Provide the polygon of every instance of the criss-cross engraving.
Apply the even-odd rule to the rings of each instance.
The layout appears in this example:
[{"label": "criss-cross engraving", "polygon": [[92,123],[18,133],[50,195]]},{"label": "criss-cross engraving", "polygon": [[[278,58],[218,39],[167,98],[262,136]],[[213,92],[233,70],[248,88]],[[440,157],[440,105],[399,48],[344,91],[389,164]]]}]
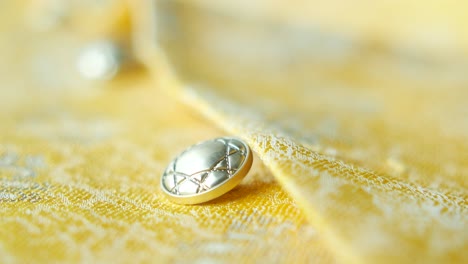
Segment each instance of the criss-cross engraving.
[{"label": "criss-cross engraving", "polygon": [[[176,171],[177,158],[166,171],[163,177],[172,177],[172,187],[168,191],[177,195],[181,195],[180,189],[183,184],[191,183],[195,186],[193,194],[198,194],[209,190],[218,184],[218,180],[225,180],[231,178],[239,168],[247,154],[246,149],[234,139],[228,139],[220,138],[215,140],[225,145],[225,154],[208,168],[191,174],[187,174]],[[231,160],[236,154],[240,159],[233,163]]]}]

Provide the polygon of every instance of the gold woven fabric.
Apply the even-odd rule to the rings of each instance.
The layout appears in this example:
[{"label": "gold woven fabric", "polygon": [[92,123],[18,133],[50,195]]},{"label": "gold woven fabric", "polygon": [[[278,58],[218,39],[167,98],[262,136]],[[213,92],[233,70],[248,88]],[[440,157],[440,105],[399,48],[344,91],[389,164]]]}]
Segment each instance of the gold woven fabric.
[{"label": "gold woven fabric", "polygon": [[332,259],[323,247],[316,230],[307,223],[302,212],[261,163],[256,164],[248,179],[237,188],[216,201],[199,206],[184,206],[172,204],[161,196],[158,179],[170,159],[187,146],[204,139],[223,135],[159,91],[149,88],[151,84],[145,76],[137,75],[111,87],[99,96],[80,100],[72,99],[51,106],[49,102],[36,102],[32,107],[27,99],[8,109],[2,108],[2,124],[0,169],[1,173],[1,209],[0,234],[2,263],[99,262],[125,263],[132,262],[193,262],[220,261],[230,258],[237,261],[252,260],[251,256],[271,261],[292,260],[302,262],[320,259],[326,262]]},{"label": "gold woven fabric", "polygon": [[[84,82],[73,75],[60,49],[63,45],[74,46],[73,37],[66,33],[52,34],[48,38],[14,30],[13,23],[3,26],[10,40],[0,44],[2,86],[0,95],[0,263],[94,262],[245,263],[253,262],[296,263],[463,263],[468,260],[468,210],[467,199],[468,151],[468,79],[463,61],[454,59],[448,63],[424,61],[326,35],[327,45],[307,38],[311,33],[250,22],[244,23],[218,15],[200,16],[194,11],[171,6],[158,23],[158,46],[149,40],[144,29],[137,46],[149,72],[141,69],[104,84]],[[171,158],[194,142],[231,133],[246,140],[257,155],[253,169],[239,187],[212,202],[194,206],[175,205],[164,199],[159,189],[159,177]],[[178,18],[177,23],[170,19],[172,14]]]}]

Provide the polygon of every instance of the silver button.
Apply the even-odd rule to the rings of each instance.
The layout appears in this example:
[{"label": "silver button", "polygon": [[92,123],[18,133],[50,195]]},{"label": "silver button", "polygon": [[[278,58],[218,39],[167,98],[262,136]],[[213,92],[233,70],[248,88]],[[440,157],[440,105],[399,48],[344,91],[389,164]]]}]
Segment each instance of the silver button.
[{"label": "silver button", "polygon": [[237,185],[247,174],[251,167],[253,159],[250,149],[246,143],[239,139],[227,137],[222,137],[200,143],[193,146],[184,151],[171,162],[163,174],[161,180],[161,187],[165,195],[173,202],[184,204],[195,204],[205,202],[218,197],[229,191]]}]

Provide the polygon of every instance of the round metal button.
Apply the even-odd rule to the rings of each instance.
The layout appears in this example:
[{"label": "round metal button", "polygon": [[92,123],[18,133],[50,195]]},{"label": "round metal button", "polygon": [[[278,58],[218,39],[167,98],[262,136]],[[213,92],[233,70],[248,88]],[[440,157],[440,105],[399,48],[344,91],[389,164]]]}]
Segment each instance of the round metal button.
[{"label": "round metal button", "polygon": [[199,143],[187,149],[174,159],[169,165],[163,174],[161,180],[161,187],[165,195],[173,202],[183,204],[193,204],[202,203],[211,200],[220,196],[234,188],[247,174],[251,167],[253,159],[251,151],[247,144],[239,139],[227,137],[223,137]]}]

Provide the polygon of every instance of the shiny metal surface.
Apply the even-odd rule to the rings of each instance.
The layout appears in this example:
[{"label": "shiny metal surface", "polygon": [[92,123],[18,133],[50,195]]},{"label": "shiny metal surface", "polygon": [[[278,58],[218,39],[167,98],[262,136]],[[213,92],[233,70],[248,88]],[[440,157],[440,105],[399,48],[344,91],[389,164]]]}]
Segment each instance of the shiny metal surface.
[{"label": "shiny metal surface", "polygon": [[250,149],[247,144],[239,139],[226,137],[222,137],[200,143],[193,146],[184,151],[171,162],[163,174],[161,180],[161,187],[165,195],[173,202],[184,204],[195,204],[205,202],[213,199],[219,197],[233,188],[246,176],[252,164],[252,155]]}]

